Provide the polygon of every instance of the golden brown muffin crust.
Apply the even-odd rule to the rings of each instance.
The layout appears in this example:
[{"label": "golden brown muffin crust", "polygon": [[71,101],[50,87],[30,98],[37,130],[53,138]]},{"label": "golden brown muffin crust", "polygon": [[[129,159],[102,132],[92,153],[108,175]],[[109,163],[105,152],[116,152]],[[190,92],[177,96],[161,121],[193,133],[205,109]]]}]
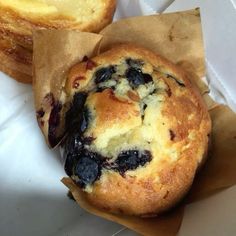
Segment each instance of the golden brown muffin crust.
[{"label": "golden brown muffin crust", "polygon": [[[85,92],[88,94],[85,105],[90,112],[89,123],[82,136],[93,139],[86,149],[93,153],[97,153],[102,156],[108,158],[108,163],[101,169],[101,176],[92,183],[82,187],[84,195],[90,203],[98,207],[111,212],[133,215],[149,216],[161,213],[176,204],[186,193],[191,185],[197,169],[203,159],[208,147],[208,135],[211,130],[211,121],[206,107],[198,91],[188,79],[188,74],[181,69],[165,59],[139,46],[128,44],[115,46],[106,52],[84,62],[74,65],[68,74],[65,90],[65,104],[71,101],[76,94]],[[148,151],[151,155],[151,159],[133,169],[122,171],[112,166],[119,164],[116,160],[128,150],[144,153]],[[129,69],[134,67],[150,80],[137,86],[127,79]],[[111,65],[116,68],[113,72],[114,76],[104,82],[95,83],[98,71],[104,68],[110,68]],[[79,183],[79,178],[74,172],[71,177],[74,181]],[[99,83],[106,87],[100,91]],[[142,103],[146,104],[145,110]],[[44,136],[48,137],[47,131]],[[93,89],[98,87],[98,91]]]}]

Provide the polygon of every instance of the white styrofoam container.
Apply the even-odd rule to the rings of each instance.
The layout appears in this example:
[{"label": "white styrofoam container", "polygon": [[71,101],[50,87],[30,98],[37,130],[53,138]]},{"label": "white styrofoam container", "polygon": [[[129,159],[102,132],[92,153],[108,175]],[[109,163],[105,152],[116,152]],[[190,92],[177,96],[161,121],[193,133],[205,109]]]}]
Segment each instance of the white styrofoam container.
[{"label": "white styrofoam container", "polygon": [[[12,236],[71,235],[89,235],[105,236],[114,235],[130,236],[136,234],[115,223],[110,222],[90,214],[81,209],[76,203],[67,198],[67,190],[59,180],[65,175],[59,157],[58,150],[49,150],[46,145],[36,122],[33,105],[32,86],[18,83],[0,72],[0,195],[0,236]],[[236,93],[236,87],[235,76],[236,68],[234,55],[236,38],[235,22],[235,6],[234,1],[207,0],[203,1],[191,0],[161,0],[157,1],[151,0],[118,0],[118,8],[114,20],[129,16],[153,14],[162,11],[170,4],[166,11],[172,11],[189,9],[197,6],[201,6],[208,72],[207,78],[213,90],[212,94],[218,101],[227,103],[235,109]],[[232,187],[224,192],[203,201],[188,206],[179,235],[223,235],[227,236],[236,235],[236,209],[235,205],[236,195],[236,188]]]}]

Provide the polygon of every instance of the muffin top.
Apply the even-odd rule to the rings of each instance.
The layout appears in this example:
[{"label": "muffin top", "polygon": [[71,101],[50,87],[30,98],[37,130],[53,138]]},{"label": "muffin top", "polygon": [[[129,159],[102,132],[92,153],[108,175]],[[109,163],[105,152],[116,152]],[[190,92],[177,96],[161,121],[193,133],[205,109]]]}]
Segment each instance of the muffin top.
[{"label": "muffin top", "polygon": [[209,115],[200,95],[194,86],[189,81],[186,73],[165,59],[143,48],[129,44],[114,46],[111,50],[91,59],[85,58],[84,61],[73,66],[68,74],[67,80],[64,88],[64,101],[53,101],[53,94],[46,94],[51,102],[49,115],[44,117],[44,108],[38,111],[39,124],[43,122],[49,124],[45,134],[50,145],[54,146],[63,139],[61,143],[65,165],[65,171],[78,185],[92,204],[112,212],[139,215],[145,215],[156,214],[169,208],[179,200],[186,192],[191,184],[198,166],[202,161],[207,151],[209,134],[211,129],[211,123]]}]

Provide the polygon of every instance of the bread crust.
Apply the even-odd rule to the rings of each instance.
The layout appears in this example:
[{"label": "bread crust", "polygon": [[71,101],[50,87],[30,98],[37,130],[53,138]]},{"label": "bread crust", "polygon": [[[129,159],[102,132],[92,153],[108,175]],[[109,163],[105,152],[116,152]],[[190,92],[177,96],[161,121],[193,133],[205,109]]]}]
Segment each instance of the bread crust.
[{"label": "bread crust", "polygon": [[[17,81],[23,83],[31,83],[32,77],[29,75],[13,69],[6,66],[7,65],[6,61],[5,64],[0,64],[0,71],[1,71],[13,78]],[[6,60],[5,55],[0,52],[0,61],[2,61]]]},{"label": "bread crust", "polygon": [[[98,32],[112,21],[112,20],[116,5],[116,0],[109,0],[107,1],[101,0],[101,3],[104,10],[94,18],[90,18],[87,22],[78,22],[75,18],[61,14],[43,15],[39,15],[27,13],[23,13],[12,8],[0,2],[0,38],[5,38],[10,39],[12,48],[10,49],[13,50],[17,47],[15,46],[25,48],[19,52],[18,56],[24,58],[25,56],[24,50],[28,50],[31,54],[29,58],[31,65],[32,63],[32,46],[33,42],[32,37],[32,30],[39,29],[66,29],[71,30],[75,29],[87,32]],[[31,79],[18,76],[14,78],[21,82],[26,83],[32,82],[32,77]],[[15,64],[16,67],[21,67],[22,62],[16,59]],[[7,64],[1,67],[7,67],[11,70],[18,70]],[[11,76],[15,73],[7,73]],[[28,65],[29,70],[33,69]]]},{"label": "bread crust", "polygon": [[[37,15],[26,13],[19,12],[9,6],[4,5],[0,1],[0,21],[5,24],[5,30],[9,29],[9,32],[18,32],[22,30],[24,32],[24,36],[28,31],[28,35],[31,35],[32,29],[35,28],[70,29],[79,29],[86,32],[98,32],[112,21],[112,18],[115,10],[116,4],[116,0],[101,0],[100,2],[104,10],[94,19],[92,19],[87,22],[82,23],[80,22],[76,22],[76,19],[73,19],[73,17],[62,15],[64,14],[41,15]],[[8,28],[9,21],[11,24]]]},{"label": "bread crust", "polygon": [[18,45],[9,38],[5,37],[0,37],[0,59],[1,61],[0,70],[12,77],[19,82],[26,83],[31,83],[32,79],[32,55],[31,51],[19,45]]},{"label": "bread crust", "polygon": [[[128,171],[123,175],[116,171],[103,170],[100,179],[82,193],[90,204],[109,212],[143,216],[153,216],[169,209],[182,199],[189,189],[193,181],[196,171],[203,160],[208,147],[209,134],[211,130],[211,121],[206,107],[197,88],[188,80],[188,74],[180,68],[162,57],[144,48],[130,44],[115,45],[109,50],[91,59],[94,66],[88,70],[87,62],[78,63],[72,67],[68,75],[65,91],[69,102],[75,93],[86,91],[97,69],[112,64],[118,64],[126,58],[144,61],[143,70],[153,75],[153,80],[162,81],[165,89],[160,88],[160,93],[158,98],[162,101],[145,112],[145,116],[152,118],[150,130],[141,117],[140,111],[136,106],[137,101],[131,97],[129,100],[113,98],[111,90],[105,90],[100,93],[96,93],[88,97],[86,104],[91,110],[95,110],[95,120],[84,133],[89,137],[93,135],[95,139],[93,149],[103,155],[120,152],[119,145],[123,148],[130,148],[129,143],[135,142],[138,148],[143,149],[149,147],[152,154],[152,160],[144,166]],[[74,87],[74,81],[79,78],[84,78],[79,80],[79,86]],[[146,143],[146,137],[151,137],[150,145]]]}]

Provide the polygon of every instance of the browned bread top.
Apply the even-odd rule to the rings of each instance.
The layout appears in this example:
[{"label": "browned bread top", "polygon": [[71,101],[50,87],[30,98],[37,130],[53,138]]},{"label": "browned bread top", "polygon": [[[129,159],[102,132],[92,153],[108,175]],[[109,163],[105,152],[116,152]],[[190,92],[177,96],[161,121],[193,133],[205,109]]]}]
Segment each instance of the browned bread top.
[{"label": "browned bread top", "polygon": [[115,9],[116,1],[114,0],[86,0],[88,1],[80,0],[64,0],[60,1],[54,0],[7,0],[9,1],[0,0],[0,16],[1,28],[23,35],[30,35],[32,28],[39,27],[45,28],[72,29],[80,29],[81,31],[98,32],[111,21]]},{"label": "browned bread top", "polygon": [[[25,83],[32,82],[31,74],[32,74],[32,46],[33,42],[32,37],[32,31],[35,29],[74,29],[89,32],[98,32],[111,22],[114,14],[116,4],[116,0],[86,0],[62,0],[60,1],[54,0],[0,0],[0,54],[6,59],[2,67],[9,69],[5,71],[19,81]],[[28,77],[17,75],[7,72],[8,71],[17,71],[20,67],[25,67],[30,73],[28,73]],[[6,46],[4,41],[8,41],[8,51],[2,49],[2,47]],[[26,56],[29,62],[29,63],[23,60]]]}]

